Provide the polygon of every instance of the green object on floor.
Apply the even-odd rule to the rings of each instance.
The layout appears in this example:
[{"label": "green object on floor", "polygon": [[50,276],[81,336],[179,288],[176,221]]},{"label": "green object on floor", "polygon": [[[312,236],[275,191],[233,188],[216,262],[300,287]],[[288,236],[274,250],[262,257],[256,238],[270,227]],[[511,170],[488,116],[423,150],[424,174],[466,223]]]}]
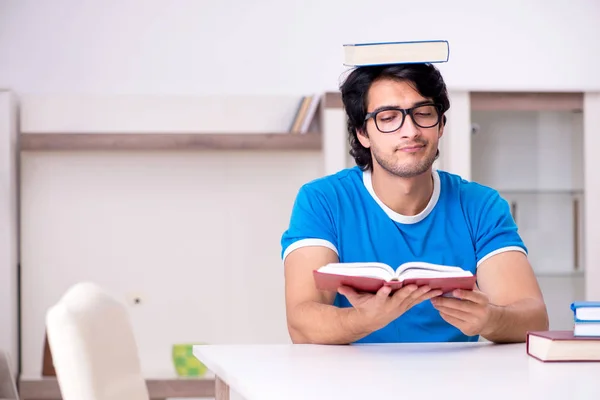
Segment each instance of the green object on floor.
[{"label": "green object on floor", "polygon": [[[193,348],[194,344],[175,344],[172,348],[172,359],[177,375],[181,377],[201,377],[205,375],[207,371],[207,367],[196,358],[193,354]],[[196,343],[200,345],[205,343]]]}]

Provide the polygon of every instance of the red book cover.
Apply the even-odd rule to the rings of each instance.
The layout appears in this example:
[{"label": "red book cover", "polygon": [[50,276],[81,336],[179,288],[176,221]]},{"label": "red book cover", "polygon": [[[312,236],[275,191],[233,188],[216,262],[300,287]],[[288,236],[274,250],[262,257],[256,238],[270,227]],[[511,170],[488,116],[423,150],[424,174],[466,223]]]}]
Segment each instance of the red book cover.
[{"label": "red book cover", "polygon": [[403,281],[387,281],[383,279],[360,276],[351,276],[320,272],[316,270],[313,272],[316,286],[319,290],[336,292],[340,286],[349,286],[358,291],[364,292],[375,293],[384,285],[391,286],[394,291],[406,285],[413,284],[420,286],[428,285],[433,289],[441,289],[445,294],[455,289],[460,289],[471,290],[475,287],[476,279],[476,275],[457,277],[409,278]]},{"label": "red book cover", "polygon": [[[600,337],[582,336],[574,336],[573,331],[569,330],[557,330],[553,331],[531,331],[527,333],[526,340],[526,351],[528,355],[543,362],[581,362],[600,361]],[[538,349],[531,349],[533,340],[538,341],[538,337],[542,339],[539,343],[544,348]],[[547,356],[542,356],[543,352]]]}]

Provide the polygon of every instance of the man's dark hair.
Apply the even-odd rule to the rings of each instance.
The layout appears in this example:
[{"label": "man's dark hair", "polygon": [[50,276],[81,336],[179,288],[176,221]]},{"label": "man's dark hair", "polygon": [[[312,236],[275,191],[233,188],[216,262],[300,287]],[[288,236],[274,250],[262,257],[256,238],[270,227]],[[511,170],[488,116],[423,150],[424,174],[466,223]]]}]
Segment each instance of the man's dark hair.
[{"label": "man's dark hair", "polygon": [[[432,98],[434,103],[441,105],[442,114],[449,110],[450,104],[445,83],[438,69],[430,64],[416,63],[418,64],[401,64],[359,67],[353,70],[340,87],[343,103],[347,116],[347,126],[351,148],[350,153],[354,158],[357,165],[363,170],[372,169],[372,156],[370,150],[362,146],[358,138],[358,131],[364,129],[366,124],[365,119],[367,112],[368,91],[374,81],[385,78],[401,81],[411,81],[421,95],[428,98]],[[446,118],[444,114],[442,122],[446,124]]]}]

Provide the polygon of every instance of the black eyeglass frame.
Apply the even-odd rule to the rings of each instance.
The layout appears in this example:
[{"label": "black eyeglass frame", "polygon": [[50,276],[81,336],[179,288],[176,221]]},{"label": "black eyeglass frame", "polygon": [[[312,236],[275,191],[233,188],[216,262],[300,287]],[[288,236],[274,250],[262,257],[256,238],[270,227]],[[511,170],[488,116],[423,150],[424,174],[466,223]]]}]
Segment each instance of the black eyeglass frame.
[{"label": "black eyeglass frame", "polygon": [[[376,127],[380,132],[385,133],[391,133],[401,129],[405,121],[407,113],[410,116],[414,124],[419,127],[425,129],[434,127],[438,125],[441,121],[443,117],[443,108],[441,104],[434,103],[428,103],[420,104],[408,109],[404,109],[397,107],[385,107],[374,112],[368,113],[367,114],[364,119],[365,125],[369,118],[373,118]],[[396,129],[388,131],[384,131],[379,128],[376,117],[381,112],[388,111],[392,110],[399,111],[402,113],[402,120],[400,124]],[[414,110],[424,106],[433,106],[437,109],[438,113],[438,117],[436,122],[432,125],[428,126],[422,126],[416,122],[413,114]]]}]

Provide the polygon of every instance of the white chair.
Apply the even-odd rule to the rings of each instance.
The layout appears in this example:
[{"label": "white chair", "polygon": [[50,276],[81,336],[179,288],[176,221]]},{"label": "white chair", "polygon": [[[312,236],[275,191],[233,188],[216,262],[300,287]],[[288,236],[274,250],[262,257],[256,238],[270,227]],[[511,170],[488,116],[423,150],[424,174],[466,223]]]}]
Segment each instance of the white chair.
[{"label": "white chair", "polygon": [[146,382],[142,374],[136,341],[125,305],[113,297],[96,284],[86,282],[76,284],[67,291],[57,304],[49,309],[46,316],[47,335],[54,365],[63,400],[148,400],[149,396]]}]

